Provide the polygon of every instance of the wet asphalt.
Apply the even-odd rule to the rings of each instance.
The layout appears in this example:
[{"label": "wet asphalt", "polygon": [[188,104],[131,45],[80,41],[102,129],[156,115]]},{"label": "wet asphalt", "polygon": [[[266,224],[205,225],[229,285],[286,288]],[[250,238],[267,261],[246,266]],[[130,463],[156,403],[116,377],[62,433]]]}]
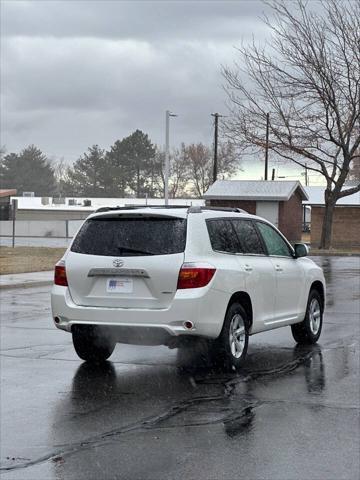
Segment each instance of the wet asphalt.
[{"label": "wet asphalt", "polygon": [[109,362],[101,368],[90,367],[79,360],[73,350],[70,335],[54,328],[51,318],[48,287],[1,291],[1,478],[8,480],[155,479],[316,479],[323,480],[358,479],[360,475],[359,379],[360,297],[360,257],[319,257],[314,260],[324,268],[327,281],[327,307],[322,335],[318,344],[312,347],[300,348],[294,342],[288,327],[251,337],[247,362],[243,371],[235,374],[225,374],[212,366],[205,352],[182,352],[164,347],[141,347],[118,345]]}]

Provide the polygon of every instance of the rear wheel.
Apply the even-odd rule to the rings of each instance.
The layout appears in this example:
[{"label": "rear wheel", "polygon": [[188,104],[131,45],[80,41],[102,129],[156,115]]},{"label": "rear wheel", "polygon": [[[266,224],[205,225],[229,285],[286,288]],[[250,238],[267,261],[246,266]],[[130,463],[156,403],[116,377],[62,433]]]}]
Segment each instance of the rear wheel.
[{"label": "rear wheel", "polygon": [[89,362],[98,363],[104,362],[106,360],[110,357],[114,350],[116,343],[115,341],[111,340],[110,336],[96,326],[75,325],[72,329],[72,337],[75,350],[78,356],[82,359]]},{"label": "rear wheel", "polygon": [[309,295],[305,318],[302,322],[291,326],[292,334],[296,342],[300,344],[312,344],[316,343],[320,336],[322,327],[323,317],[323,303],[320,295],[317,290],[311,290]]},{"label": "rear wheel", "polygon": [[215,350],[216,362],[221,364],[226,370],[236,370],[243,365],[247,352],[249,335],[248,334],[248,320],[246,312],[242,306],[238,303],[234,303],[229,307],[225,317],[223,327],[220,336],[216,339],[214,344]]}]

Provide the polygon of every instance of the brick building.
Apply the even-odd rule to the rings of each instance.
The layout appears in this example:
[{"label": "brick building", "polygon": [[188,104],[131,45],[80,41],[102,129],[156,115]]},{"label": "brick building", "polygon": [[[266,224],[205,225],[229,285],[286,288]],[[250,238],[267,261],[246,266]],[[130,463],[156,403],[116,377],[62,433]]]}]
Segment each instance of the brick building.
[{"label": "brick building", "polygon": [[300,241],[302,232],[303,212],[302,202],[308,199],[306,192],[299,181],[254,181],[232,180],[217,180],[203,196],[208,206],[238,207],[245,210],[249,213],[258,215],[270,221],[291,241]]},{"label": "brick building", "polygon": [[11,206],[10,197],[16,195],[17,191],[14,189],[0,189],[0,220],[8,220],[12,218]]},{"label": "brick building", "polygon": [[[332,247],[345,248],[360,247],[360,191],[355,194],[339,199],[335,207],[332,230]],[[318,247],[320,243],[323,219],[325,207],[324,194],[325,187],[306,187],[309,199],[303,203],[311,206],[311,243],[313,247]]]}]

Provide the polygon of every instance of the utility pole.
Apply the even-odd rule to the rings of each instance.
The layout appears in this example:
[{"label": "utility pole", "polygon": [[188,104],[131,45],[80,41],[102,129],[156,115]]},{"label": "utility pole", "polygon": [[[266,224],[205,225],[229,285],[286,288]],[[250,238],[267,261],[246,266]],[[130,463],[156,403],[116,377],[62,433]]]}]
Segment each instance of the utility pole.
[{"label": "utility pole", "polygon": [[305,163],[305,186],[308,186],[308,174],[307,163]]},{"label": "utility pole", "polygon": [[218,113],[214,113],[210,115],[215,118],[214,127],[214,150],[213,171],[213,183],[217,180],[218,166],[218,118],[223,116]]},{"label": "utility pole", "polygon": [[271,180],[274,181],[275,179],[275,168],[273,168],[272,171],[272,176]]},{"label": "utility pole", "polygon": [[164,174],[165,186],[164,191],[165,201],[165,205],[168,205],[168,193],[169,171],[169,135],[170,117],[176,117],[177,115],[172,113],[168,110],[166,110],[166,121],[165,142],[165,170]]},{"label": "utility pole", "polygon": [[269,113],[267,113],[266,116],[266,135],[265,154],[265,172],[264,177],[265,181],[268,180],[268,158],[269,140]]}]

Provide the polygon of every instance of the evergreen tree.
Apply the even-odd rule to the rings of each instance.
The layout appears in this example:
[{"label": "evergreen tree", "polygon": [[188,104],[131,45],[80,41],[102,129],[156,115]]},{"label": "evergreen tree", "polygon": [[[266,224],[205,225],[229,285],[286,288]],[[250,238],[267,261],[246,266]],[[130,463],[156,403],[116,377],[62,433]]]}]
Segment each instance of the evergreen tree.
[{"label": "evergreen tree", "polygon": [[34,192],[36,196],[52,196],[56,190],[56,185],[53,166],[42,151],[33,145],[31,145],[21,151],[20,154],[11,153],[3,157],[0,164],[0,180],[1,188],[13,188],[17,190],[18,195],[22,195],[24,191]]},{"label": "evergreen tree", "polygon": [[131,174],[130,171],[129,159],[125,154],[123,140],[117,140],[107,153],[106,155],[107,173],[107,187],[109,194],[109,196],[122,198],[128,196],[127,189],[130,179]]},{"label": "evergreen tree", "polygon": [[128,159],[131,174],[130,179],[129,186],[138,198],[144,196],[145,193],[149,193],[149,179],[153,170],[155,155],[155,148],[149,139],[148,135],[137,129],[133,134],[123,139],[124,152]]},{"label": "evergreen tree", "polygon": [[95,197],[103,197],[107,195],[107,183],[108,179],[107,170],[107,164],[104,150],[97,145],[88,148],[88,151],[81,156],[67,172],[66,187],[65,189],[67,192],[72,191],[72,195]]},{"label": "evergreen tree", "polygon": [[132,193],[139,197],[143,196],[147,193],[153,195],[152,186],[156,168],[155,149],[148,136],[139,130],[137,130],[129,136],[115,142],[107,154],[109,178],[109,183],[111,186],[111,190],[115,196],[123,197]]}]

